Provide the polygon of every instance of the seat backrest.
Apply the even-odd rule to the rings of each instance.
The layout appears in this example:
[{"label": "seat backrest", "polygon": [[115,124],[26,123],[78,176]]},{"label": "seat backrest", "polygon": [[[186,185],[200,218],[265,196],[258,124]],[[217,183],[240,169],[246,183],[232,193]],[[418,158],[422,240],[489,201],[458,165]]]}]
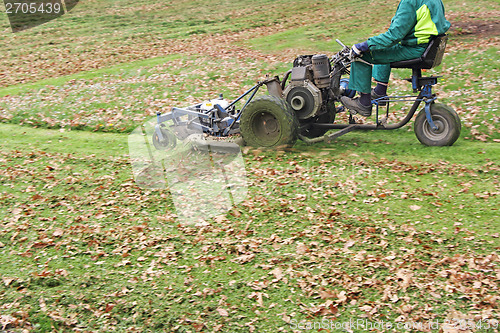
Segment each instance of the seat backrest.
[{"label": "seat backrest", "polygon": [[423,69],[429,69],[437,66],[441,64],[442,60],[445,50],[448,38],[444,33],[443,35],[439,35],[432,38],[429,43],[421,58],[422,62],[419,67]]}]

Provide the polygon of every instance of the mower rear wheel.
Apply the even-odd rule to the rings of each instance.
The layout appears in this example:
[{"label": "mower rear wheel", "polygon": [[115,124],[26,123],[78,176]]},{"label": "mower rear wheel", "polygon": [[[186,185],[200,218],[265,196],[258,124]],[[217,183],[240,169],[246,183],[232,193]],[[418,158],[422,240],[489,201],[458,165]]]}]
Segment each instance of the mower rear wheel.
[{"label": "mower rear wheel", "polygon": [[266,95],[256,98],[248,104],[241,115],[240,124],[240,130],[243,138],[246,144],[251,146],[262,147],[293,146],[298,137],[298,130],[299,124],[295,114],[284,100],[274,96]]},{"label": "mower rear wheel", "polygon": [[459,138],[461,130],[461,122],[459,117],[453,109],[445,104],[433,103],[430,107],[430,111],[432,120],[437,127],[435,131],[429,123],[426,116],[425,109],[422,109],[417,116],[414,123],[414,131],[419,141],[423,144],[429,146],[451,146]]}]

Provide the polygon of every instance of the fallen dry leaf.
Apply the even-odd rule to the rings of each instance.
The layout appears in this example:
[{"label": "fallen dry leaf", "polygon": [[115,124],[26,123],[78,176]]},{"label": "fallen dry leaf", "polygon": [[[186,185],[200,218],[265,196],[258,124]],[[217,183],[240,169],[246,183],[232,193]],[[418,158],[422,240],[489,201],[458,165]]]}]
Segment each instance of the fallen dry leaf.
[{"label": "fallen dry leaf", "polygon": [[229,315],[227,310],[222,308],[217,308],[216,310],[219,314],[219,315],[224,317],[228,317],[228,315]]}]

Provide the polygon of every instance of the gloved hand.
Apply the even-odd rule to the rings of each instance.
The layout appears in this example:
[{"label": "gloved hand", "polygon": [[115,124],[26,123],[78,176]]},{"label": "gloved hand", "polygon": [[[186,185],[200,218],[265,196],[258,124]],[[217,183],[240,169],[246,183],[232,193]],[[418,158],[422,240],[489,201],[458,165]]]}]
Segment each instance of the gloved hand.
[{"label": "gloved hand", "polygon": [[357,57],[361,56],[362,53],[368,51],[369,49],[369,47],[367,41],[360,43],[354,45],[351,50],[351,56],[353,57]]}]

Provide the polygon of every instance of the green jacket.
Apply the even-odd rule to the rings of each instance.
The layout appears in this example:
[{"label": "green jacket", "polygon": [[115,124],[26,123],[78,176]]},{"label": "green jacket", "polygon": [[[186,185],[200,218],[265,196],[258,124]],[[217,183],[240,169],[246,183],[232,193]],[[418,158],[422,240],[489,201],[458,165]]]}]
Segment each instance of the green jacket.
[{"label": "green jacket", "polygon": [[399,43],[403,45],[415,45],[428,43],[431,36],[443,34],[448,30],[451,24],[446,20],[444,6],[441,0],[401,0],[387,32],[374,37],[369,38],[367,42],[371,50],[381,49],[390,47]]}]

